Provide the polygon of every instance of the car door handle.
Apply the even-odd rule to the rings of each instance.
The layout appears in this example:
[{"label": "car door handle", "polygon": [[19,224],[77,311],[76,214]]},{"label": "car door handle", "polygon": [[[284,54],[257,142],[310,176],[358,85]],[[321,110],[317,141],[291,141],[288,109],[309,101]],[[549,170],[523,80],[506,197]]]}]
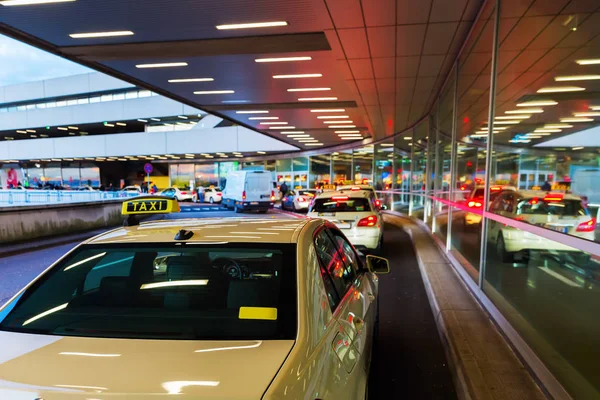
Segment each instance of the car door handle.
[{"label": "car door handle", "polygon": [[353,323],[358,332],[359,331],[364,327],[364,320],[363,320],[360,318],[354,318],[353,321]]}]

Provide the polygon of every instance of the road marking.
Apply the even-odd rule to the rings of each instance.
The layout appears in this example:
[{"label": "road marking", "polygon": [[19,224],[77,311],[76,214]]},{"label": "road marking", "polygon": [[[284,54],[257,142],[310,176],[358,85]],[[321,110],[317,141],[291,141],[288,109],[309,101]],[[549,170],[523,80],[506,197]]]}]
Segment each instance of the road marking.
[{"label": "road marking", "polygon": [[582,288],[584,286],[567,278],[560,274],[545,267],[538,267],[538,269],[539,269],[553,277],[572,287]]}]

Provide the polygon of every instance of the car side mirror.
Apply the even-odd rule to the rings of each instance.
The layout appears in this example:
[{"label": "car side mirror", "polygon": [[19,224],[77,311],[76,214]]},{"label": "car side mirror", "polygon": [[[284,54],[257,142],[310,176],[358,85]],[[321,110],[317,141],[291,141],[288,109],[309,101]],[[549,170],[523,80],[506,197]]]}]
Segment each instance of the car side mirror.
[{"label": "car side mirror", "polygon": [[389,261],[385,258],[372,255],[366,255],[366,261],[367,267],[370,272],[377,274],[386,274],[390,272]]}]

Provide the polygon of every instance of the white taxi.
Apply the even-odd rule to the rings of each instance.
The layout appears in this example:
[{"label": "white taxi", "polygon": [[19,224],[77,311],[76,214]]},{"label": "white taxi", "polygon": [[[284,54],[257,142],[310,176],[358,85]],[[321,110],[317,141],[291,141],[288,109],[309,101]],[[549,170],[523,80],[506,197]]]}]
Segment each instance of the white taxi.
[{"label": "white taxi", "polygon": [[[498,195],[490,207],[490,211],[499,215],[578,237],[593,241],[596,227],[596,219],[592,217],[584,206],[580,197],[570,194],[539,191],[523,191],[505,190]],[[555,241],[551,241],[531,233],[516,229],[496,221],[490,220],[488,238],[495,246],[497,254],[504,262],[512,262],[517,254],[526,250],[547,250],[577,252],[581,253],[576,249]],[[582,257],[588,257],[582,253]]]},{"label": "white taxi", "polygon": [[372,193],[375,199],[375,203],[376,207],[381,208],[382,203],[379,199],[377,194],[373,186],[369,185],[361,184],[357,184],[353,185],[341,185],[337,187],[337,191],[343,192],[348,191],[366,191]]},{"label": "white taxi", "polygon": [[325,192],[317,196],[313,201],[308,212],[309,217],[325,219],[335,224],[346,236],[356,248],[363,250],[381,251],[383,243],[383,235],[384,223],[373,192],[360,190],[358,191],[347,191]]},{"label": "white taxi", "polygon": [[139,214],[157,214],[180,210],[177,202],[170,198],[150,196],[124,202],[127,226],[104,233],[76,246],[0,308],[0,399],[82,400],[87,399],[220,399],[254,400],[295,399],[364,399],[378,317],[378,273],[389,273],[388,260],[368,255],[364,263],[339,229],[322,219],[191,219],[139,222]]}]

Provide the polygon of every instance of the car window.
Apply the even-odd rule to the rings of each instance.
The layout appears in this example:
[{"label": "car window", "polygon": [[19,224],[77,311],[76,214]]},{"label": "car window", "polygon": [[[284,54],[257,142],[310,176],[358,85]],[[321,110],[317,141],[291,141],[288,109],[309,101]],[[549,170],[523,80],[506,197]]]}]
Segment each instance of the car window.
[{"label": "car window", "polygon": [[[344,275],[351,273],[349,268],[343,263],[342,257],[336,245],[323,228],[315,237],[314,243],[316,251],[322,270],[322,275],[326,289],[329,287],[328,294],[330,305],[333,310],[344,296],[350,285],[345,282]],[[331,292],[332,288],[335,292]]]},{"label": "car window", "polygon": [[362,268],[358,256],[350,244],[341,232],[331,229],[330,232],[335,241],[338,248],[342,255],[342,259],[348,268],[347,273],[342,276],[343,279],[346,285],[351,285],[354,281],[357,275],[358,270]]},{"label": "car window", "polygon": [[297,331],[296,290],[296,244],[227,243],[183,247],[176,244],[120,244],[108,245],[85,245],[78,248],[46,273],[9,306],[10,312],[0,314],[0,330],[19,332],[66,336],[183,340],[262,340],[295,339]]},{"label": "car window", "polygon": [[517,215],[547,215],[570,216],[585,216],[589,214],[587,209],[584,208],[580,200],[572,200],[550,201],[545,200],[542,198],[531,198],[527,199],[522,199],[518,202],[517,209]]},{"label": "car window", "polygon": [[347,196],[335,196],[328,198],[320,198],[315,200],[312,210],[316,212],[356,212],[371,211],[371,207],[368,199],[364,198],[350,198]]}]

